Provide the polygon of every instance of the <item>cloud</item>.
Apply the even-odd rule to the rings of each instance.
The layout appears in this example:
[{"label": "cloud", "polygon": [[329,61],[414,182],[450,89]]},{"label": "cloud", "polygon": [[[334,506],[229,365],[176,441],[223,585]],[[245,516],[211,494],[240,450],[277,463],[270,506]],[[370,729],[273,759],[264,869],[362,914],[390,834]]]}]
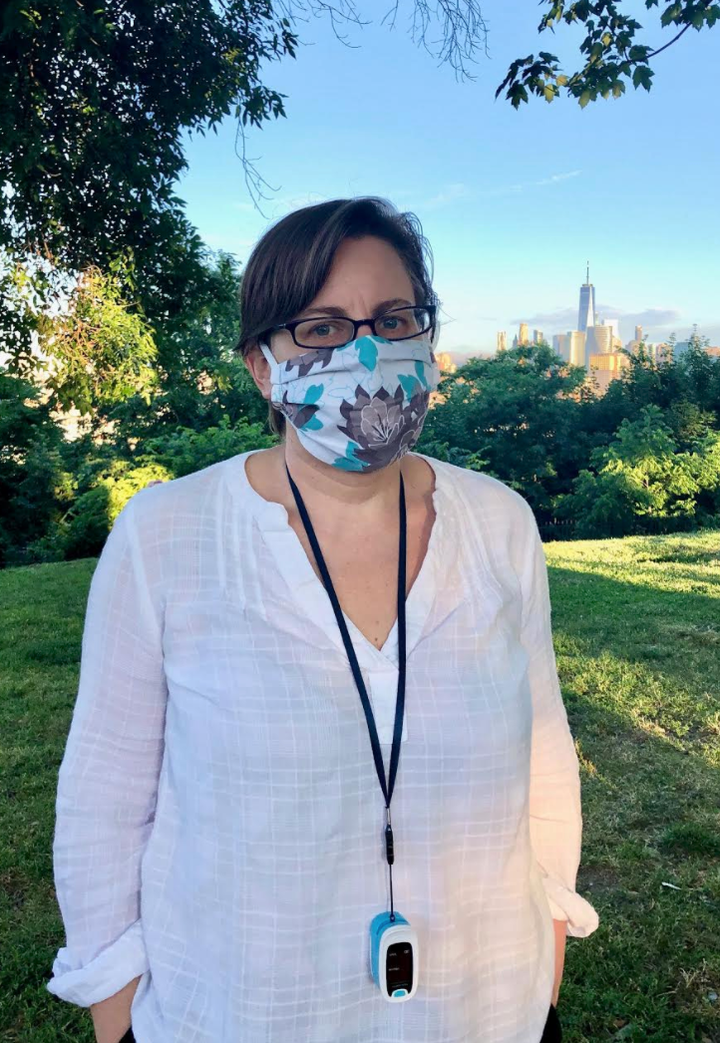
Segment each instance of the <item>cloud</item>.
[{"label": "cloud", "polygon": [[[634,325],[642,325],[645,329],[671,332],[683,315],[676,309],[666,309],[650,308],[639,311],[626,311],[607,304],[599,303],[596,308],[598,316],[601,320],[615,318],[620,320],[621,329],[625,329],[630,333],[634,332]],[[549,312],[541,312],[522,318],[513,318],[512,323],[527,322],[531,327],[551,330],[555,332],[565,332],[576,327],[578,316],[578,308],[565,308]]]},{"label": "cloud", "polygon": [[551,175],[549,178],[529,183],[532,185],[540,185],[553,184],[579,176],[582,171],[580,170]]},{"label": "cloud", "polygon": [[[659,342],[667,340],[674,332],[678,341],[686,341],[693,333],[693,324],[677,308],[650,308],[634,311],[628,311],[606,304],[598,304],[597,313],[600,319],[619,319],[620,336],[626,342],[634,337],[635,326],[640,325],[651,341]],[[510,339],[521,322],[527,322],[531,330],[535,328],[541,329],[547,338],[556,333],[563,333],[576,328],[578,317],[578,308],[564,308],[513,318],[507,328]],[[698,322],[698,332],[701,337],[708,339],[711,345],[720,345],[720,322],[713,321],[703,324]]]},{"label": "cloud", "polygon": [[413,203],[413,209],[422,210],[431,210],[441,208],[452,204],[461,199],[484,198],[518,193],[530,188],[541,186],[555,185],[580,175],[581,169],[567,172],[557,173],[541,179],[476,191],[472,189],[465,183],[450,183],[443,187],[438,193],[422,201],[414,202],[415,197],[403,190],[391,196],[398,205],[409,205]]},{"label": "cloud", "polygon": [[647,309],[636,312],[625,312],[607,307],[605,308],[597,308],[601,317],[618,318],[633,325],[640,325],[650,328],[662,328],[676,325],[681,318],[681,313],[675,309]]},{"label": "cloud", "polygon": [[509,194],[515,194],[520,193],[530,188],[549,185],[555,185],[576,177],[582,173],[581,169],[568,172],[554,174],[549,177],[537,180],[518,183],[485,190],[480,193],[481,197],[492,197]]},{"label": "cloud", "polygon": [[512,325],[517,325],[521,322],[526,322],[534,328],[542,328],[549,327],[556,330],[565,331],[573,328],[577,322],[578,314],[578,308],[567,308],[556,310],[552,312],[541,312],[534,315],[521,318],[515,318],[511,320]]},{"label": "cloud", "polygon": [[425,210],[439,208],[452,203],[459,199],[468,197],[471,194],[467,186],[463,183],[453,183],[446,186],[446,188],[434,196],[420,204],[421,208]]}]

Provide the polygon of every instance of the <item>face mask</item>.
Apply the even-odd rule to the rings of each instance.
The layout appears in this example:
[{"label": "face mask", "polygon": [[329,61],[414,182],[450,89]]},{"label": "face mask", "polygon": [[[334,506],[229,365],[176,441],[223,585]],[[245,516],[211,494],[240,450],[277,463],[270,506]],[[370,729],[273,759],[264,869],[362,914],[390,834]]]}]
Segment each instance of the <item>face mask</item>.
[{"label": "face mask", "polygon": [[431,391],[436,389],[440,378],[439,369],[429,341],[425,339],[394,341],[367,335],[335,349],[310,350],[282,362],[277,362],[267,346],[260,342],[260,348],[271,369],[271,400],[295,428],[303,447],[319,460],[344,470],[370,472],[386,466],[405,455],[417,442],[425,420]]}]

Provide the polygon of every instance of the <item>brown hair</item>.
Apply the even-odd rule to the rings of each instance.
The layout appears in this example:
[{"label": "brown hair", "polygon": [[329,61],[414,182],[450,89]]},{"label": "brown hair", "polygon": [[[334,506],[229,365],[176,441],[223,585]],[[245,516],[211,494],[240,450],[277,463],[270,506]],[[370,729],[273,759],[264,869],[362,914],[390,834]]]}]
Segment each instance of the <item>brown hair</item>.
[{"label": "brown hair", "polygon": [[[387,200],[377,197],[359,197],[351,199],[338,199],[304,207],[285,216],[269,229],[255,245],[242,275],[240,291],[240,338],[234,350],[244,357],[257,343],[257,337],[273,325],[289,321],[311,303],[327,280],[336,250],[344,239],[371,235],[384,240],[395,248],[404,264],[414,289],[416,304],[440,304],[432,286],[432,254],[429,244],[423,235],[419,220],[413,213],[401,213]],[[285,431],[285,416],[269,401],[268,419],[271,430],[282,436]]]}]

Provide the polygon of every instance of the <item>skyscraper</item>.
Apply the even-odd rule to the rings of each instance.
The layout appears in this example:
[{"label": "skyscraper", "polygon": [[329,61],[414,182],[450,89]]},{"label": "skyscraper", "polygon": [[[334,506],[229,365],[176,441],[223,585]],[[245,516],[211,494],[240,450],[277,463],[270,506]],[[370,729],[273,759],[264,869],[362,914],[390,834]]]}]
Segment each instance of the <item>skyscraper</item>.
[{"label": "skyscraper", "polygon": [[595,290],[594,285],[590,283],[589,276],[589,263],[588,261],[586,283],[580,289],[579,317],[578,318],[578,331],[585,333],[589,326],[594,326],[596,321],[595,316]]},{"label": "skyscraper", "polygon": [[519,338],[518,343],[521,345],[529,345],[529,328],[528,323],[520,323],[519,332]]},{"label": "skyscraper", "polygon": [[601,320],[601,324],[606,325],[612,327],[613,333],[613,338],[620,339],[619,318],[605,318]]},{"label": "skyscraper", "polygon": [[583,331],[568,331],[567,335],[568,341],[567,340],[568,359],[569,363],[577,366],[586,367],[586,333]]},{"label": "skyscraper", "polygon": [[534,329],[533,334],[533,344],[540,344],[543,340],[543,331],[536,329]]},{"label": "skyscraper", "polygon": [[506,331],[498,331],[497,336],[497,344],[496,346],[498,351],[503,351],[507,349],[507,335]]},{"label": "skyscraper", "polygon": [[586,332],[586,352],[588,357],[595,354],[607,354],[612,352],[613,348],[613,329],[610,325],[603,324],[588,326]]},{"label": "skyscraper", "polygon": [[568,361],[569,359],[569,338],[568,334],[558,334],[553,336],[553,347],[555,351],[563,360]]}]

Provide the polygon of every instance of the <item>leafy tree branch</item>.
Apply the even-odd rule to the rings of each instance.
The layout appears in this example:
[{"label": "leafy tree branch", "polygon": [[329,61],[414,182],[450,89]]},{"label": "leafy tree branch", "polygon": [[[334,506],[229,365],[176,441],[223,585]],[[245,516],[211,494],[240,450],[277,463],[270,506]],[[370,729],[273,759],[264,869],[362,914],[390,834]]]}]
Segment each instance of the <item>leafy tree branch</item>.
[{"label": "leafy tree branch", "polygon": [[[574,73],[562,72],[558,56],[546,51],[515,60],[496,92],[496,98],[505,90],[505,97],[516,109],[533,95],[551,102],[563,91],[577,100],[582,108],[598,98],[617,98],[625,93],[627,82],[650,91],[654,74],[648,63],[673,45],[692,27],[697,31],[713,27],[720,17],[720,4],[714,0],[670,0],[659,17],[660,27],[683,26],[666,45],[655,48],[637,41],[643,25],[627,13],[627,4],[620,0],[545,0],[547,9],[538,27],[539,33],[563,24],[584,24],[586,34],[580,46],[583,63]],[[658,8],[661,0],[644,0],[646,9]]]}]

